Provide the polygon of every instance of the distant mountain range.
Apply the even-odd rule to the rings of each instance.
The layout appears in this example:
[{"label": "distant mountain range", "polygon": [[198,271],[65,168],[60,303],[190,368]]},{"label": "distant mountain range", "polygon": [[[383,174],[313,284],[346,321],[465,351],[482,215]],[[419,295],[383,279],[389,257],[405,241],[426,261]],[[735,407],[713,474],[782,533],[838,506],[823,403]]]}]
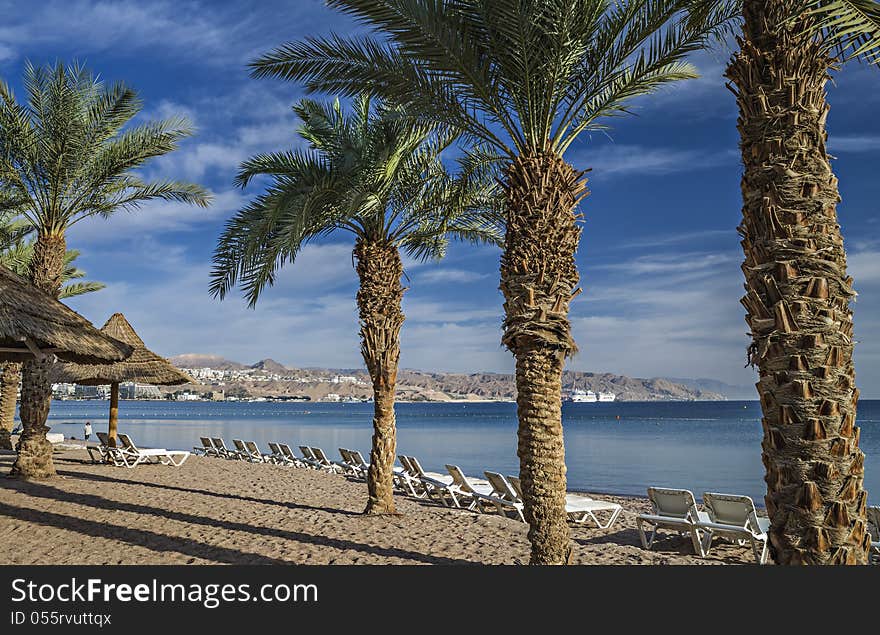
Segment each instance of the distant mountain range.
[{"label": "distant mountain range", "polygon": [[[362,398],[371,395],[368,375],[364,369],[290,368],[272,359],[264,359],[249,365],[212,355],[190,353],[169,358],[173,364],[182,368],[212,368],[218,370],[256,370],[269,375],[282,376],[270,381],[250,381],[243,379],[224,382],[226,387],[242,389],[255,396],[303,395],[315,399],[324,399],[334,394],[346,397]],[[711,379],[635,378],[607,373],[594,373],[566,371],[563,377],[563,386],[565,390],[579,389],[614,393],[619,401],[675,401],[745,399],[754,399],[754,389],[726,384]],[[404,369],[398,374],[398,395],[401,400],[419,401],[480,400],[511,400],[515,398],[515,381],[513,375],[500,373],[441,373]],[[339,382],[337,375],[354,378],[355,382]],[[295,376],[300,380],[295,382],[282,378]]]},{"label": "distant mountain range", "polygon": [[671,378],[667,378],[669,381],[687,386],[696,389],[705,390],[723,395],[730,400],[757,400],[757,393],[754,385],[732,385],[717,380],[705,378],[693,379]]}]

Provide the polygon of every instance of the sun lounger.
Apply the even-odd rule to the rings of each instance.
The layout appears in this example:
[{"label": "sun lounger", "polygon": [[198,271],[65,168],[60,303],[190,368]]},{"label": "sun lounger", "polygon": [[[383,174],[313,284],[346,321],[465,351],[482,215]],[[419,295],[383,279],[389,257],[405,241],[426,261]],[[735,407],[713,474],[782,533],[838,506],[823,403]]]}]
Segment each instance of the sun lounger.
[{"label": "sun lounger", "polygon": [[[708,514],[702,511],[698,511],[693,494],[690,490],[648,487],[648,496],[652,506],[652,513],[638,514],[637,519],[637,525],[643,547],[650,550],[659,529],[671,529],[682,535],[690,535],[695,553],[702,555],[702,549],[700,533],[697,523],[710,522]],[[651,526],[650,538],[646,537],[644,525]]]},{"label": "sun lounger", "polygon": [[98,463],[111,463],[118,467],[122,467],[126,466],[126,460],[123,454],[123,448],[110,445],[109,434],[104,432],[95,433],[98,439],[98,445],[87,445],[86,448],[93,462]]},{"label": "sun lounger", "polygon": [[513,511],[520,520],[525,522],[523,511],[523,503],[512,486],[502,474],[496,472],[486,471],[484,473],[494,491],[489,495],[480,497],[481,502],[487,502],[493,504],[500,514],[507,515],[507,511]]},{"label": "sun lounger", "polygon": [[709,517],[709,521],[697,521],[696,526],[705,532],[701,545],[701,555],[708,555],[712,541],[715,536],[733,540],[739,544],[744,544],[746,540],[750,542],[757,564],[764,564],[768,558],[767,535],[770,524],[770,519],[758,517],[754,503],[749,496],[712,493],[703,493],[703,508]]},{"label": "sun lounger", "polygon": [[340,455],[342,458],[342,464],[346,474],[356,478],[367,479],[367,470],[359,464],[352,450],[343,448],[339,448]]},{"label": "sun lounger", "polygon": [[270,452],[267,456],[272,463],[282,465],[296,465],[287,459],[277,442],[269,442],[268,445]]},{"label": "sun lounger", "polygon": [[349,450],[344,448],[338,448],[341,459],[337,464],[340,465],[344,475],[356,477],[358,476],[358,472],[352,461],[351,455]]},{"label": "sun lounger", "polygon": [[395,470],[394,481],[401,490],[417,498],[428,498],[428,493],[420,479],[417,470],[412,466],[408,457],[404,455],[398,455],[398,459],[403,467],[401,470]]},{"label": "sun lounger", "polygon": [[123,449],[122,455],[124,459],[126,467],[132,468],[142,463],[149,462],[154,462],[177,467],[183,464],[190,455],[189,451],[179,451],[154,448],[148,449],[139,449],[127,435],[121,433],[117,436],[122,443]]},{"label": "sun lounger", "polygon": [[211,438],[212,441],[217,452],[218,457],[235,460],[241,460],[242,457],[236,452],[228,449],[223,438]]},{"label": "sun lounger", "polygon": [[[578,524],[583,524],[592,519],[598,529],[609,529],[614,523],[622,511],[622,506],[616,503],[594,499],[588,496],[580,494],[567,493],[565,507],[569,520]],[[513,487],[521,501],[522,493],[521,483],[519,477],[508,476],[507,479]],[[600,521],[596,514],[607,512],[611,515],[604,522]]]},{"label": "sun lounger", "polygon": [[283,458],[284,463],[290,465],[297,467],[311,467],[302,459],[296,456],[288,444],[278,443],[277,445]]},{"label": "sun lounger", "polygon": [[880,556],[880,506],[867,506],[868,527],[871,537],[871,550]]},{"label": "sun lounger", "polygon": [[272,454],[263,453],[254,441],[245,441],[244,443],[248,456],[255,458],[253,462],[273,463],[274,461]]},{"label": "sun lounger", "polygon": [[447,464],[446,468],[452,478],[452,482],[448,487],[451,491],[455,492],[459,505],[465,503],[466,508],[473,510],[480,510],[480,505],[479,500],[480,496],[488,496],[492,494],[493,489],[489,483],[479,479],[469,479],[458,466]]},{"label": "sun lounger", "polygon": [[239,439],[233,439],[233,444],[235,449],[233,451],[238,457],[241,460],[252,462],[262,462],[262,459],[255,460],[250,454],[246,448],[243,440]]},{"label": "sun lounger", "polygon": [[218,457],[219,455],[217,450],[214,446],[212,439],[207,437],[200,437],[201,446],[194,446],[191,452],[195,455],[199,455],[207,457]]},{"label": "sun lounger", "polygon": [[432,474],[425,471],[416,457],[412,456],[405,456],[411,468],[411,473],[420,482],[422,489],[428,497],[435,499],[442,504],[446,506],[452,505],[460,508],[460,504],[454,491],[449,488],[453,481],[450,477],[437,474]]}]

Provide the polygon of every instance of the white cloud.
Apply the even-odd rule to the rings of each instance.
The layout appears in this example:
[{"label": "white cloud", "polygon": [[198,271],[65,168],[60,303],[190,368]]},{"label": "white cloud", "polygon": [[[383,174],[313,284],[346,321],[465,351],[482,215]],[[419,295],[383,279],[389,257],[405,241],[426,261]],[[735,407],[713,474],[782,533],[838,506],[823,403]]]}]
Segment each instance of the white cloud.
[{"label": "white cloud", "polygon": [[608,178],[640,174],[647,175],[663,175],[712,168],[724,165],[735,165],[739,154],[737,150],[724,150],[720,151],[670,148],[649,147],[638,145],[614,144],[605,144],[595,147],[580,148],[574,152],[570,160],[572,164],[580,168],[593,168],[589,175],[591,179]]},{"label": "white cloud", "polygon": [[112,245],[147,234],[157,234],[166,232],[191,230],[200,224],[213,221],[230,215],[244,204],[246,197],[241,191],[231,189],[213,194],[213,201],[209,208],[204,208],[179,202],[158,200],[145,203],[140,209],[128,212],[118,212],[108,219],[93,217],[82,221],[73,226],[68,233],[68,243],[74,246],[81,243],[91,244],[103,242]]},{"label": "white cloud", "polygon": [[829,135],[828,148],[830,152],[845,153],[880,152],[880,135]]},{"label": "white cloud", "polygon": [[15,45],[20,49],[39,49],[51,44],[71,44],[85,54],[113,49],[127,52],[144,51],[159,57],[186,55],[194,64],[223,65],[235,64],[240,69],[259,52],[282,42],[282,27],[292,22],[303,27],[318,25],[326,10],[313,0],[273,6],[262,3],[259,10],[280,12],[284,19],[278,22],[278,35],[266,34],[265,27],[250,15],[254,6],[234,3],[228,8],[219,6],[213,2],[174,2],[170,0],[154,0],[150,2],[131,0],[47,0],[29,5],[27,11],[13,11],[11,7],[21,4],[15,1],[0,3],[0,14],[4,14],[4,22],[0,29],[0,41]]},{"label": "white cloud", "polygon": [[418,283],[466,283],[487,278],[489,274],[485,274],[461,269],[436,267],[418,274],[417,279]]}]

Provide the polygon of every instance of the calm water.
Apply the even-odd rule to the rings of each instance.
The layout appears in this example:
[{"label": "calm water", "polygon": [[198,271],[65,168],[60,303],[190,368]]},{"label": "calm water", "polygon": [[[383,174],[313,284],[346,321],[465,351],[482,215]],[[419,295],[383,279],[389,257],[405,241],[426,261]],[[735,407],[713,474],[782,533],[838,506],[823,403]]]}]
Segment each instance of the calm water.
[{"label": "calm water", "polygon": [[[750,494],[760,504],[764,495],[763,468],[760,459],[760,410],[757,402],[686,402],[682,403],[627,403],[565,404],[563,409],[569,489],[611,493],[644,495],[648,484],[689,488],[699,496],[704,490]],[[201,436],[222,436],[230,446],[232,438],[254,439],[265,451],[268,440],[318,446],[334,456],[340,446],[360,449],[366,456],[370,447],[372,404],[121,401],[120,406],[120,430],[128,433],[142,446],[189,450]],[[509,403],[473,403],[469,404],[398,404],[398,450],[418,457],[426,469],[445,472],[444,463],[457,463],[467,474],[480,475],[484,469],[517,473],[515,404]],[[871,503],[880,503],[880,401],[860,402],[861,446],[866,454],[866,485]],[[108,401],[53,402],[49,423],[54,431],[81,438],[83,421],[90,419],[96,432],[106,429]]]}]

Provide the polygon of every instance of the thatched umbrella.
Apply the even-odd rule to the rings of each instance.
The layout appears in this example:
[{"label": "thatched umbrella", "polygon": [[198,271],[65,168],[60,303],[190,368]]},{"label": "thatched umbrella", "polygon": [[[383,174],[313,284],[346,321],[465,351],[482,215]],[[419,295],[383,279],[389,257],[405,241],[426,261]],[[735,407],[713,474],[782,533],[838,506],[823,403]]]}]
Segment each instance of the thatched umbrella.
[{"label": "thatched umbrella", "polygon": [[124,360],[132,353],[133,347],[97,330],[89,321],[51,296],[0,265],[0,362],[19,362],[44,354],[54,354],[63,360],[85,364],[118,362]]},{"label": "thatched umbrella", "polygon": [[74,363],[57,364],[53,370],[53,382],[75,383],[82,385],[111,385],[111,398],[108,435],[112,444],[115,445],[117,428],[119,384],[123,382],[131,382],[158,385],[178,385],[196,382],[191,377],[176,368],[166,360],[146,348],[144,343],[122,313],[116,313],[101,327],[101,332],[113,338],[130,345],[133,349],[131,356],[123,361],[104,365],[86,365]]}]

